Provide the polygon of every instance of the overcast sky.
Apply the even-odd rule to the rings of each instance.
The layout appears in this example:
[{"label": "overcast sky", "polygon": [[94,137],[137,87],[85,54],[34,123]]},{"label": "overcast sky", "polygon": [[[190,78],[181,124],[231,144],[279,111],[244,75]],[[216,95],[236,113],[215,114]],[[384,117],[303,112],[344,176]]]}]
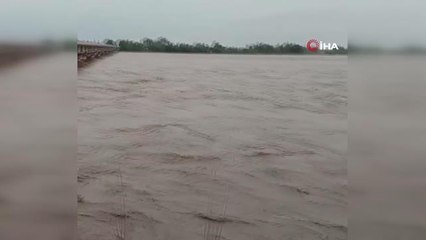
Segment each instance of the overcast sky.
[{"label": "overcast sky", "polygon": [[350,43],[373,45],[388,48],[399,47],[407,45],[417,45],[426,47],[426,33],[425,29],[426,21],[426,14],[424,13],[426,9],[426,0],[347,0],[347,15],[349,16],[348,29],[348,36]]},{"label": "overcast sky", "polygon": [[345,2],[340,0],[198,0],[78,0],[79,4],[84,7],[79,9],[78,38],[82,40],[102,40],[106,38],[139,40],[145,37],[154,38],[162,36],[174,42],[202,42],[209,43],[217,41],[230,46],[244,46],[249,43],[264,42],[273,44],[277,43],[290,42],[304,44],[310,39],[314,38],[325,41],[346,45],[347,37]]},{"label": "overcast sky", "polygon": [[1,0],[0,13],[0,41],[7,39],[27,41],[33,39],[74,37],[84,40],[102,40],[106,38],[139,40],[146,37],[155,38],[162,36],[176,42],[201,42],[210,43],[215,40],[230,46],[242,46],[257,42],[275,43],[292,42],[302,44],[313,38],[327,42],[335,42],[346,47],[348,35],[350,42],[357,43],[373,44],[381,46],[401,46],[407,44],[415,44],[426,46],[425,16],[426,0],[304,0]]},{"label": "overcast sky", "polygon": [[76,0],[0,0],[0,41],[16,41],[23,42],[38,41],[42,39],[56,39],[71,38],[75,37],[77,24],[76,19],[76,12],[77,7],[74,2]]}]

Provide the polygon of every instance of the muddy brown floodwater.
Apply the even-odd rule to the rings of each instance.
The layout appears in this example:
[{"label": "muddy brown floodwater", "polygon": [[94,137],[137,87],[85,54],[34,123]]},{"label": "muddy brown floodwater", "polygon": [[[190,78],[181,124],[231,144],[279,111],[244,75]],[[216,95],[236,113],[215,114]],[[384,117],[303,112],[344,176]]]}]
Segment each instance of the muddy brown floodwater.
[{"label": "muddy brown floodwater", "polygon": [[78,93],[79,112],[78,161],[78,238],[85,240],[103,240],[124,238],[130,240],[270,240],[347,239],[347,175],[345,154],[347,146],[347,58],[343,56],[266,56],[130,53],[119,53],[79,70]]}]

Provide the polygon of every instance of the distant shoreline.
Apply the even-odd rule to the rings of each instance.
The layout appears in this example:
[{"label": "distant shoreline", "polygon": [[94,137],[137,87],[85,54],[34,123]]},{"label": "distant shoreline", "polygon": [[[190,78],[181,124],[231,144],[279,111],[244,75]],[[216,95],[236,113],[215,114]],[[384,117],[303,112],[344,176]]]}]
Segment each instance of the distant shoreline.
[{"label": "distant shoreline", "polygon": [[257,56],[346,56],[349,54],[347,53],[323,53],[319,52],[315,53],[216,53],[194,52],[166,52],[144,51],[135,51],[121,50],[118,52],[129,53],[149,53],[170,54],[176,54],[205,55],[236,55]]},{"label": "distant shoreline", "polygon": [[175,53],[188,53],[195,54],[199,53],[204,54],[227,54],[250,55],[320,55],[347,55],[347,47],[339,46],[332,50],[328,50],[312,52],[309,51],[306,46],[288,42],[275,44],[275,45],[259,42],[247,45],[244,47],[235,47],[225,46],[218,42],[214,41],[210,44],[202,43],[194,43],[190,44],[186,43],[174,43],[163,37],[160,37],[156,39],[145,38],[139,41],[127,40],[117,40],[105,39],[104,43],[118,46],[120,51],[125,52],[152,52]]}]

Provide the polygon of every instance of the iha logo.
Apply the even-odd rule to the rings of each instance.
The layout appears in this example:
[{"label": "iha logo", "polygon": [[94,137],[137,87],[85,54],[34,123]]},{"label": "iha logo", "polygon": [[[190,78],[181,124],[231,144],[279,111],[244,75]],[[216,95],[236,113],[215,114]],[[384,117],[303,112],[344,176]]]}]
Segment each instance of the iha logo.
[{"label": "iha logo", "polygon": [[306,46],[309,51],[311,52],[315,52],[319,50],[339,50],[338,45],[335,43],[327,43],[320,41],[319,41],[315,39],[312,39],[308,41]]}]

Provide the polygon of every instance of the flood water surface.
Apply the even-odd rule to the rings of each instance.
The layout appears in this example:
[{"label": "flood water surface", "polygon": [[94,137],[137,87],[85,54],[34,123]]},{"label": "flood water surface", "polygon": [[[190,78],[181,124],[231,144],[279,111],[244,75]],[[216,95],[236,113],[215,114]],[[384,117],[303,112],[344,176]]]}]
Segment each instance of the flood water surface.
[{"label": "flood water surface", "polygon": [[347,142],[346,126],[347,122],[347,58],[339,56],[267,56],[131,53],[117,53],[79,70],[78,93],[79,113],[78,188],[78,231],[80,239],[89,240],[107,239],[152,240],[206,240],[226,239],[233,240],[346,239],[347,174],[345,157]]}]

